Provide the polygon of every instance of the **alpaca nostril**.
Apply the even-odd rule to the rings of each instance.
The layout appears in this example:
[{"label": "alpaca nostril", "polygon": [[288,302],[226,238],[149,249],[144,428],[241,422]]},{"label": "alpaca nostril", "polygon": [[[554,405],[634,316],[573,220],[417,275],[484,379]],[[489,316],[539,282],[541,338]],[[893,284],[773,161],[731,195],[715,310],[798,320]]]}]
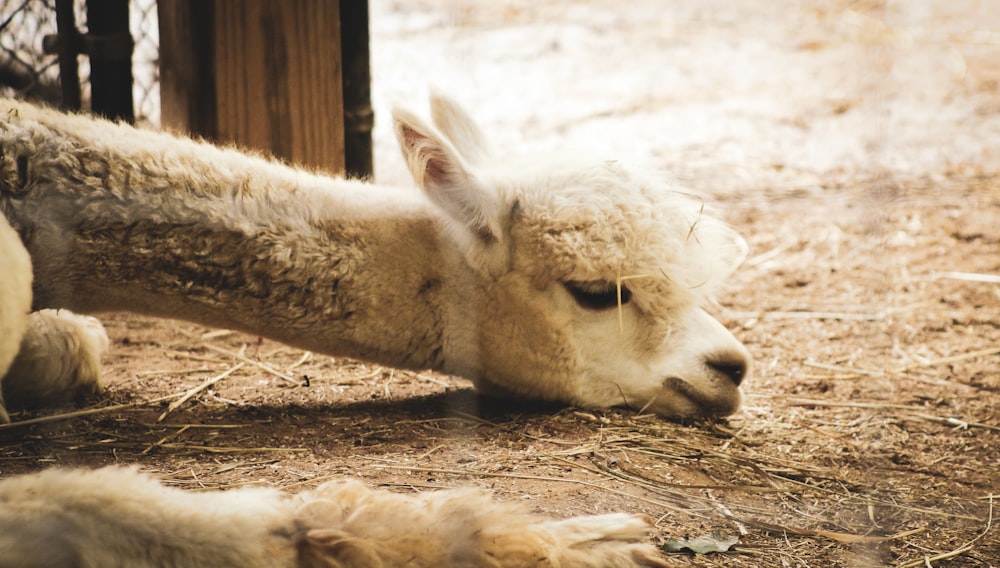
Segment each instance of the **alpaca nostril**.
[{"label": "alpaca nostril", "polygon": [[745,356],[736,352],[728,352],[714,354],[706,358],[706,365],[713,370],[729,378],[735,385],[739,386],[746,376],[748,369],[748,362]]}]

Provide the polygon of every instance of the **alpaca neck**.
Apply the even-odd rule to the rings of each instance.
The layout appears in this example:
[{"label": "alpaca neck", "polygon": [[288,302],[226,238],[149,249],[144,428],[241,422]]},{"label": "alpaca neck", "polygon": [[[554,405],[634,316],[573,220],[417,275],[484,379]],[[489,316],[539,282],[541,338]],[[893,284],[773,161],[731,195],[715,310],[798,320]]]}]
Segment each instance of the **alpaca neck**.
[{"label": "alpaca neck", "polygon": [[[444,369],[441,303],[446,279],[469,269],[443,252],[440,223],[417,190],[400,190],[314,176],[255,160],[241,164],[241,174],[215,179],[221,168],[207,160],[185,163],[183,170],[154,173],[155,180],[129,180],[130,192],[122,193],[111,178],[102,187],[74,188],[62,192],[63,206],[55,208],[52,194],[39,213],[86,211],[48,226],[59,227],[58,235],[35,231],[29,246],[35,258],[36,307],[64,307],[82,312],[125,311],[179,319],[251,333],[298,347],[335,356],[351,356],[400,367]],[[170,191],[135,190],[155,186],[166,178],[173,182]],[[54,244],[68,254],[47,256]]]}]

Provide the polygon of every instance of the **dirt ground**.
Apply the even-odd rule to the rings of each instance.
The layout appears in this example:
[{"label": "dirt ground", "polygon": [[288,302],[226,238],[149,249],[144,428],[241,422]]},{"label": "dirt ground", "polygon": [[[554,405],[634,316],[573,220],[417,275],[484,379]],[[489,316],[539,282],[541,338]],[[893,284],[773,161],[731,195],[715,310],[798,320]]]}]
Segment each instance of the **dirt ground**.
[{"label": "dirt ground", "polygon": [[[49,420],[0,431],[0,475],[59,465],[139,464],[173,485],[195,489],[261,484],[298,489],[332,476],[351,475],[405,492],[475,484],[555,516],[628,510],[656,518],[658,541],[719,531],[740,538],[733,551],[715,555],[670,554],[670,565],[739,567],[1000,566],[1000,109],[1000,9],[994,0],[808,1],[737,0],[492,2],[372,0],[377,180],[409,184],[389,130],[387,111],[396,101],[418,107],[433,86],[465,102],[501,148],[532,153],[573,146],[603,149],[613,157],[647,162],[705,195],[708,205],[739,229],[751,245],[751,256],[720,297],[719,316],[750,349],[756,362],[744,409],[727,420],[678,424],[624,410],[596,412],[479,399],[464,380],[312,355],[257,338],[183,323],[112,314],[104,318],[113,344],[106,361],[107,396],[87,416],[59,415],[68,409],[16,416]],[[174,409],[165,399],[230,372]]]}]

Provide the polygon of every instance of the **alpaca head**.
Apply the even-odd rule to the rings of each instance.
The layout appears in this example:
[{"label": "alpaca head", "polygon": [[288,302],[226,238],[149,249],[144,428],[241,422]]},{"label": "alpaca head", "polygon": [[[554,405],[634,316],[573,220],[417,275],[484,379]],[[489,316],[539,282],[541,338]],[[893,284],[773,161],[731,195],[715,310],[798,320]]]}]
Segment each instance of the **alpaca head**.
[{"label": "alpaca head", "polygon": [[455,294],[452,321],[459,330],[444,347],[453,371],[473,378],[480,389],[497,394],[565,401],[588,407],[629,406],[669,417],[724,416],[738,409],[741,398],[739,386],[750,370],[747,349],[703,309],[720,283],[743,261],[747,245],[730,227],[704,213],[703,203],[655,177],[613,161],[584,163],[577,159],[496,159],[481,131],[461,108],[443,96],[432,97],[433,128],[405,110],[394,112],[396,134],[411,171],[419,185],[442,213],[446,239],[471,272],[477,294]]}]

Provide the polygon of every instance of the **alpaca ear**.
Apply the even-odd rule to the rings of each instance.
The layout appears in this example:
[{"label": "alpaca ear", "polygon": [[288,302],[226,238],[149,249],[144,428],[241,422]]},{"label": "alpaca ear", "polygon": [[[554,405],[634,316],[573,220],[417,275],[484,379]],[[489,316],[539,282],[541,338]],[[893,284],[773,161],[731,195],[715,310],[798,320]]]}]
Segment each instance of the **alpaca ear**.
[{"label": "alpaca ear", "polygon": [[462,157],[474,165],[480,163],[491,154],[491,148],[485,136],[476,123],[460,104],[453,99],[439,92],[432,92],[430,100],[431,114],[434,124],[451,142]]},{"label": "alpaca ear", "polygon": [[486,265],[491,273],[498,267],[495,257],[503,247],[497,246],[502,237],[501,208],[500,198],[495,192],[488,190],[452,144],[435,130],[407,111],[398,109],[393,112],[395,130],[403,155],[416,182],[434,203],[441,208],[463,233],[470,262],[481,266]]}]

